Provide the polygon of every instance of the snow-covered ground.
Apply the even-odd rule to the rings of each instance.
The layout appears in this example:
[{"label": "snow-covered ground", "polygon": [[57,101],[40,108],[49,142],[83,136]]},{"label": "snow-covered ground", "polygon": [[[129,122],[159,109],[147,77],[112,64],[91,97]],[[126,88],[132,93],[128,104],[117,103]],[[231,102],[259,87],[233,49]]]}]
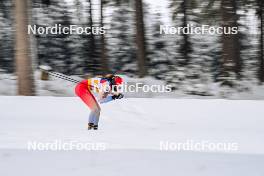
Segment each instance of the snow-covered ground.
[{"label": "snow-covered ground", "polygon": [[[76,97],[14,97],[2,96],[0,100],[0,175],[37,175],[41,176],[52,175],[61,175],[65,176],[72,175],[120,176],[127,175],[174,175],[195,176],[199,175],[208,176],[264,176],[264,159],[264,117],[264,101],[242,100],[220,100],[170,99],[157,99],[129,98],[102,105],[102,110],[99,131],[87,131],[86,126],[89,109]],[[51,143],[58,140],[64,143],[74,141],[79,143],[104,144],[104,151],[90,151],[78,150],[62,151],[28,151],[28,142],[35,142],[42,143]],[[200,143],[206,141],[212,144],[225,143],[236,143],[236,150],[210,150],[206,148],[200,151],[188,150],[173,150],[168,151],[160,150],[160,141],[172,144],[185,143],[189,141]]]}]

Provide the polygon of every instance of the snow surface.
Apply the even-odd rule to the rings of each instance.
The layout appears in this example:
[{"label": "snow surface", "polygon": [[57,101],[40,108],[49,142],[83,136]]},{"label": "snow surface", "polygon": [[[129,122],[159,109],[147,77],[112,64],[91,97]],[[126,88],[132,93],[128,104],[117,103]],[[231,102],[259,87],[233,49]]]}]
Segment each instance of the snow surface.
[{"label": "snow surface", "polygon": [[[102,105],[102,112],[98,131],[86,131],[86,124],[89,111],[83,103],[76,97],[7,97],[0,97],[0,175],[37,175],[41,176],[52,175],[61,175],[65,176],[72,175],[116,176],[153,175],[174,175],[195,176],[199,175],[208,176],[264,176],[264,171],[264,131],[263,127],[264,101],[242,100],[231,100],[157,99],[129,98]],[[68,141],[75,140],[82,142],[106,143],[106,151],[28,151],[27,146],[28,141],[50,142],[56,140]],[[160,151],[160,141],[185,142],[186,140],[218,142],[236,142],[238,146],[238,151]]]}]

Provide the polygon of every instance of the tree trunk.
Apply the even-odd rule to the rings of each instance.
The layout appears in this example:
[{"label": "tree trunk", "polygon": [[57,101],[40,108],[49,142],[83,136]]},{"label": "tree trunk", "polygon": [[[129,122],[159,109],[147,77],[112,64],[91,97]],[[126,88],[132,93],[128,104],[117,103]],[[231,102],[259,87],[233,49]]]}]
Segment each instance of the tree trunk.
[{"label": "tree trunk", "polygon": [[[240,46],[239,35],[237,34],[223,34],[222,37],[222,44],[223,42],[222,49],[222,76],[227,77],[231,77],[230,73],[234,73],[238,79],[242,78],[240,74],[242,65],[240,55]],[[223,27],[225,28],[229,28],[236,27],[238,26],[237,22],[236,7],[237,9],[235,0],[222,0],[221,8],[222,14]]]},{"label": "tree trunk", "polygon": [[[103,33],[101,36],[101,55],[102,69],[102,73],[104,73],[104,74],[108,73],[109,69],[108,68],[107,55],[106,46],[105,37]],[[100,26],[103,27],[104,27],[104,14],[103,16],[104,8],[104,0],[101,0],[100,13]]]},{"label": "tree trunk", "polygon": [[[183,34],[183,44],[182,49],[183,55],[184,59],[183,57],[183,62],[180,64],[185,66],[189,63],[190,59],[189,54],[191,50],[190,47],[191,49],[190,45],[189,38],[188,34]],[[188,23],[187,22],[188,18],[187,20],[187,0],[183,0],[182,5],[183,17],[183,25],[184,27],[187,26]]]},{"label": "tree trunk", "polygon": [[[36,38],[34,35],[30,35],[29,38],[30,48],[31,53],[31,57],[32,67],[34,71],[40,64],[37,63],[39,63],[38,54],[38,50],[37,46],[38,46]],[[29,24],[36,24],[33,20],[32,4],[31,0],[26,1],[28,2],[28,7],[30,7],[30,9],[28,9],[28,20]]]},{"label": "tree trunk", "polygon": [[[240,33],[234,35],[230,35],[233,37],[234,49],[234,61],[235,65],[234,70],[236,74],[237,79],[241,79],[242,63],[241,57],[240,54],[240,49],[241,49],[240,45],[240,41],[239,39]],[[233,10],[232,15],[233,13],[233,22],[232,27],[239,27],[238,24],[238,16],[236,12],[237,12],[237,4],[236,0],[231,0]]]},{"label": "tree trunk", "polygon": [[145,36],[144,23],[143,6],[142,1],[143,0],[135,0],[136,18],[136,36],[137,52],[137,56],[139,72],[139,77],[143,77],[147,75],[146,56]]},{"label": "tree trunk", "polygon": [[264,39],[264,12],[263,14],[264,8],[264,4],[263,0],[259,0],[259,10],[260,26],[260,49],[259,64],[260,62],[259,69],[259,80],[261,84],[264,82],[264,50],[263,52],[264,48],[264,43],[263,45]]},{"label": "tree trunk", "polygon": [[[94,75],[95,73],[96,68],[88,68],[92,66],[89,64],[95,65],[93,66],[97,65],[96,61],[97,55],[97,49],[95,41],[95,37],[93,33],[92,32],[89,36],[89,46],[87,46],[88,55],[86,59],[84,61],[84,66],[85,64],[84,71],[85,73],[89,72],[91,73],[92,71]],[[93,19],[93,9],[92,0],[87,0],[88,4],[89,2],[89,7],[88,11],[89,15],[89,26],[92,27],[94,26]]]},{"label": "tree trunk", "polygon": [[27,0],[15,0],[15,16],[16,38],[16,45],[15,43],[16,49],[16,71],[18,82],[18,94],[21,95],[29,96],[34,95],[34,90],[33,75],[31,59],[30,48],[30,41],[28,33],[27,35],[28,17],[27,11],[28,9],[28,4]]}]

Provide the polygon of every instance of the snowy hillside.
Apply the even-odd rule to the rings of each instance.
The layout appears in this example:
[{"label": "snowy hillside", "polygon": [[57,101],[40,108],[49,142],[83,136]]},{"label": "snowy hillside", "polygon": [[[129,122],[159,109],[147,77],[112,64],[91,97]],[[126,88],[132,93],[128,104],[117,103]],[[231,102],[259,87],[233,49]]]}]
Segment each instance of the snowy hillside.
[{"label": "snowy hillside", "polygon": [[[100,123],[98,131],[86,131],[86,124],[89,111],[77,97],[0,97],[0,175],[36,175],[40,176],[53,175],[61,175],[66,176],[75,175],[114,176],[155,175],[210,176],[264,176],[264,170],[264,131],[263,127],[264,101],[255,101],[247,100],[243,101],[223,100],[196,100],[190,99],[186,100],[166,99],[125,99],[103,105]],[[32,141],[43,142],[52,142],[57,140],[64,142],[73,140],[82,143],[106,143],[104,151],[28,151],[28,142]],[[168,151],[160,150],[160,141],[167,141],[176,143],[190,141],[198,142],[208,141],[212,143],[237,143],[237,150],[230,151],[206,150],[196,151],[192,150]]]}]

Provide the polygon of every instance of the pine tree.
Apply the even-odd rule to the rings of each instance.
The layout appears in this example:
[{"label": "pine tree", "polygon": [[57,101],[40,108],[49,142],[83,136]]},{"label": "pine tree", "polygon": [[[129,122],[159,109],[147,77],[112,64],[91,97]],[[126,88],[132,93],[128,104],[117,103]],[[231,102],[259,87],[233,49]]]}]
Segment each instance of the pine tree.
[{"label": "pine tree", "polygon": [[[173,62],[173,66],[171,66],[170,73],[167,77],[167,82],[172,85],[174,89],[183,89],[182,86],[186,85],[187,76],[187,72],[186,72],[188,64],[191,62],[191,54],[193,51],[192,43],[190,41],[190,35],[187,34],[183,32],[179,35],[176,35],[175,38],[176,47],[174,53],[173,51],[174,58]],[[186,27],[191,21],[191,10],[195,5],[195,1],[187,0],[171,0],[170,3],[170,7],[172,11],[172,14],[173,26],[179,26]]]},{"label": "pine tree", "polygon": [[259,28],[260,34],[259,43],[259,63],[258,76],[260,83],[263,83],[264,81],[264,4],[263,0],[257,0],[258,10],[257,8],[257,13],[260,23]]},{"label": "pine tree", "polygon": [[[100,56],[99,45],[97,41],[97,38],[93,35],[95,34],[92,34],[88,36],[82,36],[85,40],[84,46],[83,49],[84,58],[85,72],[86,73],[98,74],[100,71],[100,64],[99,60]],[[86,6],[87,12],[87,25],[91,27],[96,26],[94,25],[93,16],[93,7],[92,0],[88,0],[88,6]]]},{"label": "pine tree", "polygon": [[114,73],[124,73],[132,76],[136,75],[136,71],[137,64],[135,59],[136,57],[136,45],[134,44],[135,32],[133,27],[134,23],[133,14],[133,9],[130,5],[130,2],[124,1],[119,0],[110,4],[114,11],[112,15],[112,19],[111,22],[110,27],[107,33],[108,43],[110,44],[108,48],[109,54],[109,59],[111,62],[111,67]]},{"label": "pine tree", "polygon": [[[101,70],[103,74],[105,74],[109,72],[107,56],[107,50],[105,37],[106,36],[102,35],[100,37],[101,39],[101,43],[100,41],[101,47],[101,66],[102,64],[101,69],[103,70]],[[106,0],[101,0],[100,3],[100,27],[104,27],[104,9],[105,11],[104,7],[106,4]]]},{"label": "pine tree", "polygon": [[13,73],[15,69],[14,64],[14,44],[13,27],[12,22],[13,24],[13,17],[12,13],[13,5],[14,7],[13,1],[2,0],[1,2],[0,0],[0,68],[5,71],[9,73]]},{"label": "pine tree", "polygon": [[[240,50],[240,45],[238,37],[238,35],[224,34],[222,36],[223,47],[222,60],[222,69],[221,78],[223,81],[223,85],[228,85],[226,86],[234,87],[233,82],[236,78],[240,79],[241,77],[241,73],[240,75],[242,64],[241,65]],[[237,8],[237,6],[235,0],[222,0],[221,3],[222,20],[224,29],[225,28],[230,28],[234,26],[238,26],[237,23],[238,19],[236,14]]]},{"label": "pine tree", "polygon": [[[193,1],[189,0],[172,0],[170,6],[171,10],[172,8],[172,13],[173,21],[180,20],[180,24],[177,24],[177,26],[181,26],[186,27],[189,22],[189,17],[191,2]],[[181,54],[181,58],[177,58],[179,66],[181,66],[183,67],[187,65],[190,60],[190,53],[192,52],[192,48],[190,40],[188,34],[182,33],[181,36],[182,39],[181,40],[179,50],[178,52]]]},{"label": "pine tree", "polygon": [[[216,26],[220,26],[226,28],[228,33],[224,34],[224,32],[219,40],[221,44],[221,48],[220,53],[221,57],[215,62],[217,70],[216,77],[216,81],[221,83],[222,86],[235,87],[239,80],[243,79],[243,57],[246,57],[241,54],[242,49],[246,49],[248,46],[244,44],[248,42],[241,43],[244,40],[246,40],[246,35],[240,32],[239,29],[245,27],[238,22],[241,17],[238,13],[237,14],[238,10],[244,10],[240,7],[242,6],[242,1],[232,0],[210,0],[205,10],[208,14],[207,13],[208,18],[214,19],[217,23],[216,22]],[[229,34],[232,27],[238,27],[238,34]]]},{"label": "pine tree", "polygon": [[168,38],[160,33],[160,26],[164,24],[162,23],[161,19],[161,15],[162,14],[158,13],[156,14],[152,14],[153,18],[148,18],[148,21],[150,21],[154,24],[149,24],[152,25],[147,27],[151,29],[152,30],[147,30],[149,35],[147,35],[149,54],[148,52],[149,58],[149,64],[150,68],[149,69],[150,75],[156,78],[157,79],[166,80],[167,75],[169,70],[169,67],[173,64],[170,59],[170,55],[168,49],[169,46],[167,44]]},{"label": "pine tree", "polygon": [[[73,73],[73,69],[72,65],[73,63],[72,42],[72,36],[63,34],[59,35],[42,35],[36,36],[38,45],[38,52],[39,64],[48,64],[57,71],[64,73],[71,74]],[[71,18],[67,9],[67,4],[63,1],[59,1],[55,0],[50,2],[49,6],[45,6],[41,5],[37,6],[34,12],[34,19],[37,25],[40,26],[53,26],[56,24],[60,24],[63,26],[69,26],[71,23],[72,18]],[[37,11],[37,9],[41,9],[41,11]]]}]

